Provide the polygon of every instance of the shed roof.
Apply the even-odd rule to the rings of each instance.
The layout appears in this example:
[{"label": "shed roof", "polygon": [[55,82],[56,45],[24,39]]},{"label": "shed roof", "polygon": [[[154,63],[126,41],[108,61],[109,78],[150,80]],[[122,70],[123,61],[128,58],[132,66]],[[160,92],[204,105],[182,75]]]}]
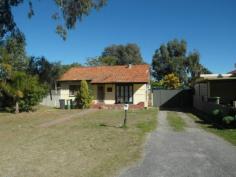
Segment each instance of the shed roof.
[{"label": "shed roof", "polygon": [[228,73],[230,74],[201,74],[199,78],[198,77],[196,81],[197,83],[200,82],[212,81],[221,80],[236,80],[236,76],[235,78],[232,74]]}]

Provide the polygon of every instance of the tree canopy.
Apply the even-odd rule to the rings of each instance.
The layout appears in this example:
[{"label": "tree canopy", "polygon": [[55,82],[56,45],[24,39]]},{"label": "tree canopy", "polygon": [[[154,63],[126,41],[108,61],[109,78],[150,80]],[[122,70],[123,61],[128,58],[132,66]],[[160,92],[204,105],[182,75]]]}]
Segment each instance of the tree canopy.
[{"label": "tree canopy", "polygon": [[48,88],[51,89],[56,80],[63,71],[64,66],[57,62],[53,63],[49,62],[46,58],[42,57],[30,57],[32,58],[27,57],[25,50],[25,45],[24,38],[21,33],[8,36],[0,42],[0,98],[1,108],[3,107],[10,111],[14,109],[17,114],[20,111],[28,111],[32,109],[34,105],[38,104],[45,94],[47,94]]},{"label": "tree canopy", "polygon": [[86,64],[88,66],[110,66],[115,65],[117,64],[117,60],[116,58],[112,56],[108,56],[104,57],[100,56],[102,57],[88,58]]},{"label": "tree canopy", "polygon": [[86,65],[92,66],[107,65],[117,65],[136,64],[140,64],[144,63],[143,58],[142,58],[140,49],[137,44],[128,44],[126,45],[112,45],[105,48],[101,55],[101,56],[93,58],[89,58],[87,61]]},{"label": "tree canopy", "polygon": [[143,63],[143,59],[141,55],[140,49],[137,44],[129,44],[125,45],[113,45],[106,47],[102,53],[102,57],[109,57],[107,56],[114,57],[116,60],[116,64],[120,65],[129,64],[139,64]]},{"label": "tree canopy", "polygon": [[56,89],[56,82],[62,74],[72,67],[80,66],[82,65],[78,63],[66,64],[62,64],[59,62],[51,62],[43,56],[41,57],[30,57],[28,67],[27,72],[32,75],[38,76],[40,82],[44,84],[48,85],[49,89]]},{"label": "tree canopy", "polygon": [[166,44],[161,45],[159,49],[156,50],[153,56],[152,63],[152,73],[154,77],[157,81],[159,81],[165,77],[167,75],[172,73],[176,75],[180,80],[180,82],[186,85],[187,84],[193,79],[197,77],[199,74],[209,72],[209,71],[200,64],[200,57],[199,53],[195,51],[190,53],[191,54],[187,54],[187,45],[186,41],[182,40],[180,41],[176,39],[171,41],[170,41]]},{"label": "tree canopy", "polygon": [[[53,0],[58,7],[58,11],[52,13],[52,19],[58,21],[58,25],[56,27],[56,31],[65,41],[67,34],[67,30],[69,30],[76,27],[75,26],[77,21],[82,21],[85,16],[88,16],[93,9],[97,10],[104,6],[105,5],[107,0]],[[0,40],[2,40],[5,35],[9,33],[13,33],[18,30],[18,28],[14,20],[13,14],[12,11],[12,7],[16,7],[26,1],[24,0],[1,0],[0,3]],[[29,9],[28,13],[28,17],[30,18],[34,15],[33,4],[31,0],[28,0]],[[59,24],[62,20],[65,24]]]}]

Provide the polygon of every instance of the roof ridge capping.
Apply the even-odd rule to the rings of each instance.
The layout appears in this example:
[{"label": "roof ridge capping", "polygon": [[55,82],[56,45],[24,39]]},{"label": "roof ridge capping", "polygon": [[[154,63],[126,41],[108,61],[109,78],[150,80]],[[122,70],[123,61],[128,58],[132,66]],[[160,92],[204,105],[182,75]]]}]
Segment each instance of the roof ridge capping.
[{"label": "roof ridge capping", "polygon": [[129,65],[133,66],[131,68],[134,66],[149,66],[149,64],[128,64],[124,65],[105,65],[91,66],[75,66],[69,69],[76,68],[96,68],[111,67],[127,67],[128,69]]}]

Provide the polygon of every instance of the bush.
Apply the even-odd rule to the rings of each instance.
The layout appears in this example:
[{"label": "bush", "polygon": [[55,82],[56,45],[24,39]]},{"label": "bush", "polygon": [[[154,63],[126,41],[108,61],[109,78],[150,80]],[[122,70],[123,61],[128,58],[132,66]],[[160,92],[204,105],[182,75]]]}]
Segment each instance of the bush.
[{"label": "bush", "polygon": [[229,113],[227,113],[231,116],[236,116],[236,109],[234,108],[230,108]]},{"label": "bush", "polygon": [[[4,85],[2,85],[2,92],[1,97],[2,103],[2,107],[6,109],[11,110],[15,109],[16,102],[20,103],[19,104],[19,109],[21,112],[24,111],[31,111],[33,110],[33,106],[37,105],[46,94],[47,92],[47,87],[44,85],[39,83],[38,78],[34,76],[28,75],[27,74],[22,72],[19,72],[15,74],[14,78],[11,79],[13,80],[8,81],[8,83]],[[16,80],[13,79],[17,78],[16,79]]]},{"label": "bush", "polygon": [[165,75],[162,82],[163,82],[163,86],[167,89],[176,89],[180,87],[181,85],[179,78],[173,73]]},{"label": "bush", "polygon": [[213,121],[216,122],[220,123],[222,120],[222,111],[219,109],[215,109],[212,111],[213,119],[214,117]]},{"label": "bush", "polygon": [[89,91],[88,85],[86,81],[82,80],[81,83],[80,88],[76,96],[76,100],[77,104],[78,107],[83,109],[85,108],[89,108],[92,101],[92,98]]},{"label": "bush", "polygon": [[222,113],[220,109],[215,109],[212,111],[212,115],[215,116],[221,116]]},{"label": "bush", "polygon": [[46,94],[47,93],[47,89],[46,87],[41,85],[41,86],[36,84],[35,82],[36,85],[32,85],[31,89],[26,89],[24,95],[23,99],[21,100],[19,104],[20,106],[20,111],[33,111],[33,106],[36,106],[43,98]]},{"label": "bush", "polygon": [[235,121],[235,117],[231,116],[227,116],[223,117],[222,121],[225,125],[229,125],[233,124],[236,120]]},{"label": "bush", "polygon": [[47,89],[48,90],[46,85],[43,85],[38,82],[38,78],[33,76],[28,76],[28,77],[25,82],[26,85],[28,85],[24,88],[23,93],[24,95],[22,99],[20,99],[19,103],[20,111],[31,111],[33,110],[33,106],[37,105],[47,93]]}]

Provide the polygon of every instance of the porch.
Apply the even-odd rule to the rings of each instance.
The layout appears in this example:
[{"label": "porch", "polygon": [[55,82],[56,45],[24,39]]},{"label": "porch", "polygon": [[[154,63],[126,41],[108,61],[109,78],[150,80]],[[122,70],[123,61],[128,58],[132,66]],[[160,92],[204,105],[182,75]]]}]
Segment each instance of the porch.
[{"label": "porch", "polygon": [[147,107],[148,97],[148,91],[147,84],[131,83],[116,83],[112,84],[92,84],[93,92],[93,106],[98,105],[94,107],[100,107],[113,108],[118,108],[122,105],[123,107],[123,104],[138,105],[139,103],[139,105],[143,103],[143,107]]}]

